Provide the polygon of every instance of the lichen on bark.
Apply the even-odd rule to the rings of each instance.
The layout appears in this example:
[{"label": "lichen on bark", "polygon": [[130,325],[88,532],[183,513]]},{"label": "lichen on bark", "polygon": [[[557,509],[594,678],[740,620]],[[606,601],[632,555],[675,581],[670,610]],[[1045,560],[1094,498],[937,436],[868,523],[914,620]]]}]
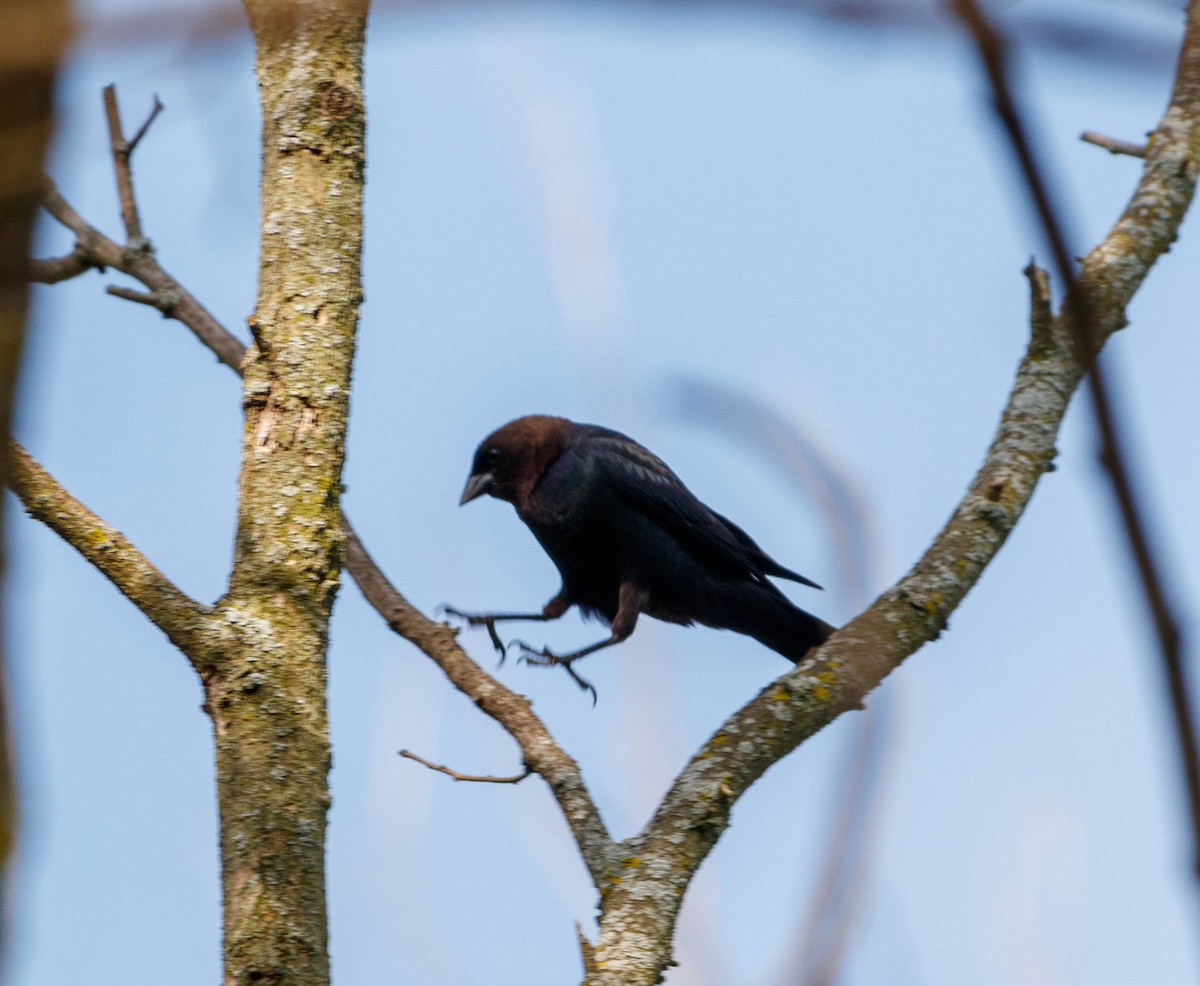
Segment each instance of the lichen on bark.
[{"label": "lichen on bark", "polygon": [[215,609],[231,637],[227,660],[205,684],[216,737],[224,901],[225,983],[272,983],[321,986],[329,982],[324,861],[330,751],[326,696],[328,626],[341,563],[340,497],[354,340],[361,300],[362,195],[365,141],[362,66],[366,3],[247,1],[255,36],[263,125],[261,235],[258,301],[250,323],[255,342],[243,357],[245,421],[233,567],[228,592]]}]

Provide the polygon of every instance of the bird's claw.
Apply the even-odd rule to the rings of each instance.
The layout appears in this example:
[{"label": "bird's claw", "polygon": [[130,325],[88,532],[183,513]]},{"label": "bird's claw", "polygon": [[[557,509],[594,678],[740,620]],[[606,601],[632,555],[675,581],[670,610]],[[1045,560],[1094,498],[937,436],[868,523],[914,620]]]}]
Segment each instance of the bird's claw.
[{"label": "bird's claw", "polygon": [[597,702],[598,696],[595,688],[591,683],[575,672],[572,666],[575,656],[561,656],[554,654],[547,646],[537,650],[522,640],[514,640],[508,645],[517,647],[522,651],[520,661],[527,665],[535,667],[546,667],[561,666],[568,675],[582,690],[590,693],[593,700],[593,707]]},{"label": "bird's claw", "polygon": [[484,626],[487,630],[492,644],[499,654],[499,664],[503,665],[506,655],[507,646],[503,643],[496,629],[494,616],[483,614],[472,614],[466,613],[443,603],[438,609],[446,615],[464,621],[468,626],[475,627]]}]

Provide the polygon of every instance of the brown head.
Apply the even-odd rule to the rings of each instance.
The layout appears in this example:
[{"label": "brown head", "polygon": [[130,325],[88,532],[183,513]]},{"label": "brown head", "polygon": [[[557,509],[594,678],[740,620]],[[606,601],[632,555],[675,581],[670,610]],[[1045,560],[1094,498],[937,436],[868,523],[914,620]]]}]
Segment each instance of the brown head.
[{"label": "brown head", "polygon": [[544,415],[531,415],[516,419],[500,428],[487,437],[476,450],[471,472],[460,500],[460,506],[485,494],[519,505],[527,500],[547,469],[565,451],[572,424],[568,419]]}]

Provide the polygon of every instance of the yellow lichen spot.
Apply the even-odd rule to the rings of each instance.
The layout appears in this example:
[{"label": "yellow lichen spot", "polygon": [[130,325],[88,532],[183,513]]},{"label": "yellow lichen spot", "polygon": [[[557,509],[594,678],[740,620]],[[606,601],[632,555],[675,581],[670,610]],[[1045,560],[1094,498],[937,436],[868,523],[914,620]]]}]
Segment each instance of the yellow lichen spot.
[{"label": "yellow lichen spot", "polygon": [[640,857],[635,856],[626,858],[621,861],[623,866],[628,867],[635,867],[640,866],[641,862]]},{"label": "yellow lichen spot", "polygon": [[88,530],[86,537],[91,544],[96,547],[104,546],[109,540],[109,535],[107,531],[99,527],[95,527]]},{"label": "yellow lichen spot", "polygon": [[818,701],[825,702],[831,698],[832,694],[832,690],[828,687],[824,685],[820,685],[814,688],[813,693],[815,697]]},{"label": "yellow lichen spot", "polygon": [[710,744],[715,747],[720,747],[726,745],[729,741],[729,737],[723,733],[718,733],[711,739]]},{"label": "yellow lichen spot", "polygon": [[837,683],[837,675],[831,671],[825,671],[817,674],[817,680],[826,685],[832,686]]},{"label": "yellow lichen spot", "polygon": [[789,691],[785,688],[778,686],[772,694],[772,698],[776,701],[785,701],[789,699],[790,695]]}]

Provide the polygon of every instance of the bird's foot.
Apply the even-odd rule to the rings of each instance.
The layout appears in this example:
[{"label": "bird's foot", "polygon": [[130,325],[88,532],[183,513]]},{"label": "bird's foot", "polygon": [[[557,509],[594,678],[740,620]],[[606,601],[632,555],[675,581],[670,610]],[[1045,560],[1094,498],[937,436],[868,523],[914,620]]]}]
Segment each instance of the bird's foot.
[{"label": "bird's foot", "polygon": [[562,667],[569,676],[581,689],[591,694],[595,707],[598,697],[595,687],[575,671],[572,666],[575,660],[582,655],[577,654],[569,655],[556,655],[546,647],[537,650],[523,641],[515,640],[508,646],[517,646],[521,652],[521,662],[534,667]]},{"label": "bird's foot", "polygon": [[503,664],[506,656],[507,646],[500,638],[496,629],[494,615],[486,614],[472,614],[466,613],[443,603],[439,608],[440,612],[450,617],[464,621],[468,626],[475,627],[483,626],[487,629],[491,642],[499,655],[499,664]]}]

